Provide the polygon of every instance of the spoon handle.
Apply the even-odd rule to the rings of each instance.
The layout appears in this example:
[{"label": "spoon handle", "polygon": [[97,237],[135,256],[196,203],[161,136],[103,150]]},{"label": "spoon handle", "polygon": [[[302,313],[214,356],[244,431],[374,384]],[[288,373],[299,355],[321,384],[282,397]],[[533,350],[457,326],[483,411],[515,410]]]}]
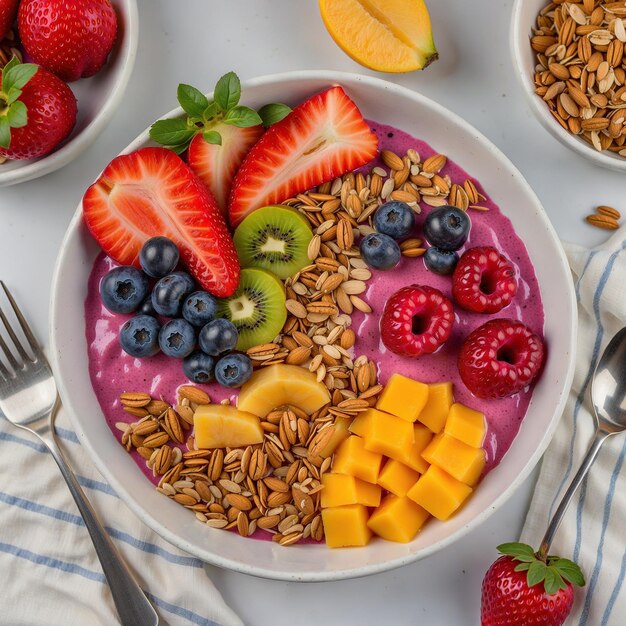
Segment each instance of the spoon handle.
[{"label": "spoon handle", "polygon": [[610,434],[599,427],[595,433],[594,438],[576,474],[571,482],[550,522],[539,549],[539,555],[544,557],[548,555],[548,551],[568,506],[573,496],[582,482],[596,458],[599,451],[604,442]]}]

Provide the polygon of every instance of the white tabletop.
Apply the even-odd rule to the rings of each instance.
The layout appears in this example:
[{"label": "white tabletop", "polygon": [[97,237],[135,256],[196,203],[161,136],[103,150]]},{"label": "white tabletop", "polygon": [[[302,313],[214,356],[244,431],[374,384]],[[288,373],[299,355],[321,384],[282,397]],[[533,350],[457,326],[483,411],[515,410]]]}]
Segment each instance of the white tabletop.
[{"label": "white tabletop", "polygon": [[[66,227],[84,191],[103,166],[152,121],[174,106],[177,83],[186,82],[208,91],[220,75],[234,69],[242,79],[282,71],[309,68],[368,73],[341,52],[324,29],[315,0],[183,0],[152,0],[140,3],[140,42],[137,63],[124,102],[106,132],[76,162],[49,176],[15,187],[0,189],[0,277],[10,286],[32,319],[39,337],[46,337],[49,290],[55,258]],[[423,72],[383,77],[421,92],[464,117],[498,145],[520,169],[539,196],[561,237],[589,245],[602,241],[606,233],[587,226],[581,219],[597,204],[618,205],[624,198],[624,175],[599,168],[567,150],[546,133],[532,115],[512,74],[508,40],[511,2],[437,0],[429,2],[440,60]],[[534,474],[499,512],[469,536],[435,556],[402,569],[364,579],[330,583],[306,584],[272,582],[211,568],[209,573],[231,607],[250,625],[325,624],[399,625],[423,623],[433,626],[477,624],[481,578],[495,555],[495,545],[518,537],[532,490]]]}]

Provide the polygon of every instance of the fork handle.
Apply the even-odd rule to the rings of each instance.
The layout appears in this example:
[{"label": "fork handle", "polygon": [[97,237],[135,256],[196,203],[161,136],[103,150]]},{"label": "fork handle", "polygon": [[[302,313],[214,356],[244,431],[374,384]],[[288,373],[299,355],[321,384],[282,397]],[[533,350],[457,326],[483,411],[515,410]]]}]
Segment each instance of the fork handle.
[{"label": "fork handle", "polygon": [[79,509],[92,540],[106,578],[110,587],[113,599],[123,626],[157,626],[159,622],[158,615],[137,583],[125,562],[99,520],[95,511],[86,497],[73,472],[70,468],[62,452],[53,437],[40,434],[40,438],[48,448],[57,464]]}]

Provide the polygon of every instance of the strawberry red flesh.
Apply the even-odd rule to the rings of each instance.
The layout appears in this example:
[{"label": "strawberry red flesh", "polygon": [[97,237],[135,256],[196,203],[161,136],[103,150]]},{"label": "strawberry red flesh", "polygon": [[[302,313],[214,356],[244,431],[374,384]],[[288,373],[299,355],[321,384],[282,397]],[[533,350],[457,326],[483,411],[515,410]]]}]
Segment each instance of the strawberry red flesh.
[{"label": "strawberry red flesh", "polygon": [[376,156],[378,143],[376,135],[372,132],[355,104],[340,86],[336,86],[312,97],[297,107],[285,118],[269,128],[247,155],[233,182],[229,206],[229,217],[232,227],[236,226],[250,213],[260,207],[281,202],[299,193],[340,176],[365,164]]},{"label": "strawberry red flesh", "polygon": [[117,157],[107,166],[98,179],[87,191],[83,199],[84,219],[89,230],[105,252],[119,264],[139,266],[139,252],[144,241],[156,235],[166,236],[175,242],[179,248],[182,260],[202,287],[218,297],[227,297],[236,290],[239,278],[239,265],[233,242],[223,218],[211,194],[181,159],[173,152],[164,148],[143,148],[129,154]]},{"label": "strawberry red flesh", "polygon": [[189,166],[208,188],[212,193],[223,215],[227,215],[228,198],[234,177],[246,155],[263,133],[263,126],[257,126],[242,128],[221,123],[216,125],[210,129],[220,133],[222,140],[221,145],[207,143],[201,134],[196,135],[189,146],[187,160]]},{"label": "strawberry red flesh", "polygon": [[0,0],[0,40],[6,36],[11,28],[16,18],[19,4],[18,0]]}]

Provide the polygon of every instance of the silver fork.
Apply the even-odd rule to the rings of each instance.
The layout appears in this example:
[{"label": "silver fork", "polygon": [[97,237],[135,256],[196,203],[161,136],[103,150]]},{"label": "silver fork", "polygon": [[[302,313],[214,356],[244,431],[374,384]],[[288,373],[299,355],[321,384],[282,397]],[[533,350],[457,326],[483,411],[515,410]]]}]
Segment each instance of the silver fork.
[{"label": "silver fork", "polygon": [[0,357],[4,354],[5,362],[0,358],[0,410],[11,423],[37,436],[47,447],[58,465],[85,522],[112,593],[113,599],[123,626],[155,626],[159,624],[159,619],[154,609],[139,586],[107,533],[98,519],[94,510],[81,488],[55,440],[54,421],[59,402],[56,386],[51,369],[43,352],[12,296],[2,281],[0,282],[30,349],[31,355],[20,340],[0,306],[0,331],[3,325],[13,347],[9,346],[0,333]]}]

